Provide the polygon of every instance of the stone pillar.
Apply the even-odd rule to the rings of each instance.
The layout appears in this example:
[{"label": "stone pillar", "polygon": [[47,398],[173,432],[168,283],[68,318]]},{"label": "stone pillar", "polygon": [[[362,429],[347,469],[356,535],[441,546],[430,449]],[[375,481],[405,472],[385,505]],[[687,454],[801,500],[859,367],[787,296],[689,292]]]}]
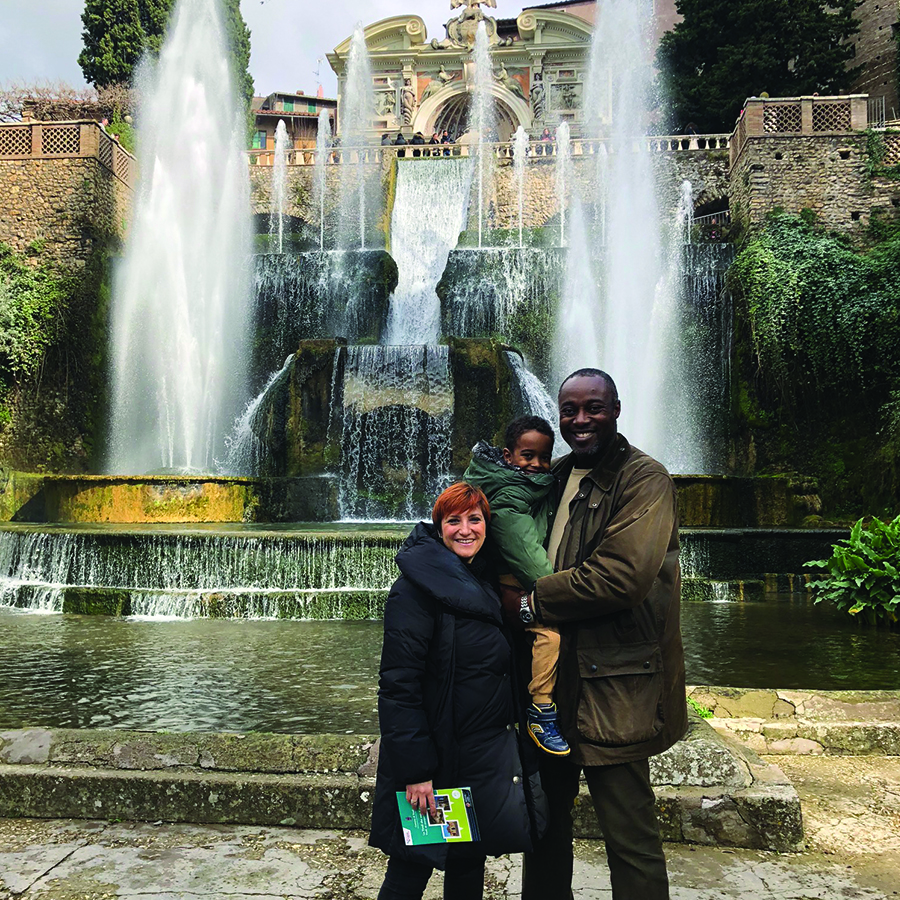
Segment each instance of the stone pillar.
[{"label": "stone pillar", "polygon": [[868,95],[854,95],[849,98],[851,106],[851,130],[856,131],[864,131],[868,126]]},{"label": "stone pillar", "polygon": [[811,97],[803,97],[800,99],[801,111],[801,134],[813,134],[813,107],[814,99]]},{"label": "stone pillar", "polygon": [[36,157],[42,155],[42,128],[41,124],[33,124],[31,127],[31,155]]},{"label": "stone pillar", "polygon": [[[400,61],[402,66],[399,90],[399,117],[402,131],[407,140],[413,135],[413,124],[418,106],[418,96],[417,75],[415,65],[415,59],[411,57],[402,57]],[[411,101],[411,115],[404,113],[404,100],[407,104]],[[404,91],[407,87],[407,80],[412,91],[404,99]]]}]

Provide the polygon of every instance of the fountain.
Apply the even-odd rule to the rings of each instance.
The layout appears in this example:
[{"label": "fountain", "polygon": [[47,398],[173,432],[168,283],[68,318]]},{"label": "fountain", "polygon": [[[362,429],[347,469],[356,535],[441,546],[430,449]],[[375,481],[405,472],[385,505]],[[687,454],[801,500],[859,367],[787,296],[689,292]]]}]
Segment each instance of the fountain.
[{"label": "fountain", "polygon": [[568,123],[564,121],[558,127],[556,133],[557,152],[556,157],[556,184],[560,221],[560,247],[567,247],[565,230],[566,216],[566,207],[571,180],[571,156],[570,131]]},{"label": "fountain", "polygon": [[319,252],[325,251],[325,206],[327,166],[331,150],[331,120],[327,110],[323,110],[319,113],[315,158],[314,186],[315,194],[315,203],[319,211]]},{"label": "fountain", "polygon": [[372,84],[372,74],[368,51],[362,26],[358,24],[352,38],[347,77],[341,108],[341,148],[342,176],[340,184],[340,222],[338,232],[338,248],[344,250],[366,250],[367,184],[368,161],[367,152],[370,143],[371,123],[375,106]]},{"label": "fountain", "polygon": [[279,254],[284,253],[284,223],[287,152],[289,141],[284,120],[279,119],[276,129],[274,159],[270,197],[270,221],[269,226],[270,248]]},{"label": "fountain", "polygon": [[493,155],[488,145],[494,140],[495,128],[495,120],[493,100],[491,92],[493,76],[486,25],[483,19],[478,25],[473,53],[474,73],[474,83],[470,88],[475,92],[470,109],[469,134],[474,131],[475,151],[474,155],[475,177],[477,195],[478,247],[482,249],[483,241],[485,190],[491,197],[490,182],[493,170]]},{"label": "fountain", "polygon": [[528,148],[528,134],[520,124],[515,132],[513,152],[518,211],[518,227],[519,237],[518,245],[521,250],[523,246],[524,200],[525,186],[525,178]]},{"label": "fountain", "polygon": [[243,149],[247,122],[234,90],[221,11],[216,0],[179,0],[158,64],[150,76],[139,113],[141,183],[137,192],[130,236],[112,299],[112,403],[108,471],[135,474],[155,470],[211,472],[224,452],[225,434],[244,398],[250,320],[248,264],[250,245],[249,181]]}]

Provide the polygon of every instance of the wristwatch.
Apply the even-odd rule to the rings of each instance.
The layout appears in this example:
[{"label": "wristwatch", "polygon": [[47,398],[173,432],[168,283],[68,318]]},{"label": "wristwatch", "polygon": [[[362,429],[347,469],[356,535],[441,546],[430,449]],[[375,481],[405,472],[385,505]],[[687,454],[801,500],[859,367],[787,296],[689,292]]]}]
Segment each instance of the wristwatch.
[{"label": "wristwatch", "polygon": [[519,614],[520,620],[525,626],[534,624],[535,620],[535,616],[530,604],[528,594],[523,594],[520,598],[520,609]]}]

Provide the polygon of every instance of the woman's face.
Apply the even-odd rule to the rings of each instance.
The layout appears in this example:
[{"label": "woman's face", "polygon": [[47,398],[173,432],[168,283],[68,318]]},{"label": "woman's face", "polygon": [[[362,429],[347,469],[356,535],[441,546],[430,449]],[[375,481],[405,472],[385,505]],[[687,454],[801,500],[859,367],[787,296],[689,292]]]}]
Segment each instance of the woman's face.
[{"label": "woman's face", "polygon": [[477,506],[461,514],[452,514],[445,517],[441,524],[440,530],[442,541],[449,549],[466,562],[470,562],[483,546],[486,534],[486,522],[482,510]]}]

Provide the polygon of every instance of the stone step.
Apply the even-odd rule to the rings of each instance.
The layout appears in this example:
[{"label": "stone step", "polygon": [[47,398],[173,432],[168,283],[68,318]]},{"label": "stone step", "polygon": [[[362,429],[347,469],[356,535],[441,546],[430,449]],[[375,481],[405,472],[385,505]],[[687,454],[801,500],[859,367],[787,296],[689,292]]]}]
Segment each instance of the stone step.
[{"label": "stone step", "polygon": [[[370,820],[376,758],[372,735],[186,734],[28,729],[0,734],[0,817],[83,818],[230,824],[285,825],[316,829],[366,829]],[[799,797],[781,771],[718,734],[699,719],[693,719],[688,737],[650,763],[657,796],[657,808],[664,840],[784,851],[796,848],[803,839]],[[601,838],[585,785],[574,813],[577,837]]]}]

